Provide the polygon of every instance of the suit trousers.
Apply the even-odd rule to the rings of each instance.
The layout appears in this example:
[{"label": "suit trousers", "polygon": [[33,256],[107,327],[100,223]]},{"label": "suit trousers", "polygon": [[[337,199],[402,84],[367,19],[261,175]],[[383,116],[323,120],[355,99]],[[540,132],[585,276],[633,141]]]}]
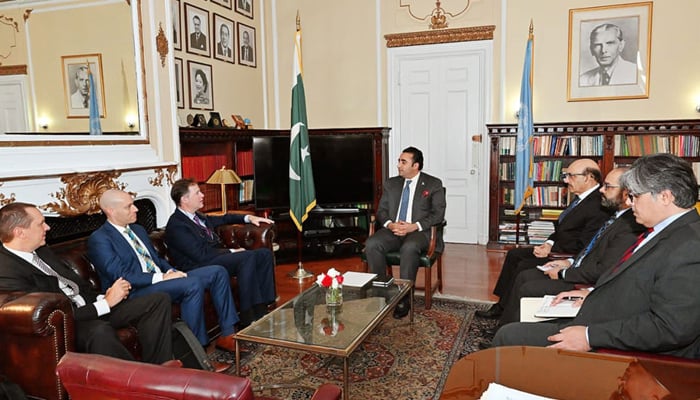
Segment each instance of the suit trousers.
[{"label": "suit trousers", "polygon": [[413,232],[403,237],[395,235],[387,228],[381,228],[373,235],[367,239],[365,249],[369,272],[374,273],[381,277],[386,275],[387,268],[386,253],[394,251],[399,251],[400,255],[400,278],[409,280],[415,282],[419,265],[420,254],[427,250],[429,243],[429,238],[425,231],[420,231]]},{"label": "suit trousers", "polygon": [[266,248],[260,248],[252,250],[246,250],[233,253],[222,254],[210,260],[211,263],[224,266],[228,272],[230,276],[236,276],[238,281],[239,306],[241,313],[245,313],[256,305],[266,305],[275,301],[276,295],[274,275],[274,259],[272,251]]},{"label": "suit trousers", "polygon": [[137,289],[133,292],[133,297],[142,296],[153,293],[163,292],[168,294],[172,302],[180,304],[182,318],[187,324],[203,346],[209,342],[205,324],[203,309],[204,305],[205,290],[208,289],[218,315],[222,335],[226,336],[235,333],[234,325],[239,321],[233,300],[228,275],[225,269],[219,265],[211,265],[192,270],[187,272],[188,277],[167,280],[145,287]]},{"label": "suit trousers", "polygon": [[532,268],[521,271],[516,278],[512,290],[514,294],[506,296],[506,302],[503,304],[504,310],[499,322],[502,325],[512,322],[516,322],[520,320],[520,299],[523,297],[540,297],[546,295],[555,295],[561,292],[574,289],[574,284],[560,279],[552,279],[537,268]]},{"label": "suit trousers", "polygon": [[156,364],[160,364],[172,359],[171,320],[171,299],[166,293],[154,293],[149,295],[125,300],[113,307],[108,314],[97,319],[76,321],[76,347],[79,352],[99,354],[127,360],[134,360],[132,355],[123,345],[114,330],[132,326],[136,327],[143,352],[143,361]]},{"label": "suit trousers", "polygon": [[557,333],[566,325],[566,321],[562,320],[553,320],[548,322],[531,322],[523,323],[519,322],[507,324],[498,330],[492,342],[494,347],[520,345],[546,347],[555,343],[547,340],[547,337]]},{"label": "suit trousers", "polygon": [[547,262],[548,258],[539,258],[534,255],[532,247],[525,247],[512,249],[508,251],[495,287],[493,293],[500,297],[499,302],[502,306],[507,303],[507,296],[511,295],[517,275],[522,271],[529,269]]}]

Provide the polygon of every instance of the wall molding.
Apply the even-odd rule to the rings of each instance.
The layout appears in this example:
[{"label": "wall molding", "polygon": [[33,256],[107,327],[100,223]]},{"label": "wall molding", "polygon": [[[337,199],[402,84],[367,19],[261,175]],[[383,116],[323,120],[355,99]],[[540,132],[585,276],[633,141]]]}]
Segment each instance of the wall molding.
[{"label": "wall molding", "polygon": [[483,26],[448,29],[433,31],[409,32],[405,33],[389,34],[384,36],[387,42],[386,44],[387,48],[421,45],[459,42],[485,40],[492,40],[495,29],[495,25],[486,25]]}]

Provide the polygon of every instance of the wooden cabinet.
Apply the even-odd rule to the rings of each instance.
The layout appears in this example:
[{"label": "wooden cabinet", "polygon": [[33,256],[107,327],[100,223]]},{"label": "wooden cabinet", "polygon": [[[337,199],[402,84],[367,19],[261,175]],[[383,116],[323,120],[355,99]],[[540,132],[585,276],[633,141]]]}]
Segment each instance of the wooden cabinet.
[{"label": "wooden cabinet", "polygon": [[[526,226],[530,221],[541,219],[543,209],[563,209],[567,203],[566,186],[560,178],[561,170],[574,160],[580,158],[590,158],[598,162],[604,175],[617,166],[632,164],[636,158],[642,155],[666,152],[683,157],[693,164],[697,177],[700,169],[700,120],[672,120],[668,121],[629,121],[605,122],[549,123],[535,124],[534,129],[535,196],[524,208],[519,221]],[[487,125],[490,142],[489,248],[499,248],[513,244],[513,234],[510,230],[515,222],[513,199],[515,169],[515,139],[517,132],[517,124]],[[521,229],[519,244],[527,243],[527,238]]]}]

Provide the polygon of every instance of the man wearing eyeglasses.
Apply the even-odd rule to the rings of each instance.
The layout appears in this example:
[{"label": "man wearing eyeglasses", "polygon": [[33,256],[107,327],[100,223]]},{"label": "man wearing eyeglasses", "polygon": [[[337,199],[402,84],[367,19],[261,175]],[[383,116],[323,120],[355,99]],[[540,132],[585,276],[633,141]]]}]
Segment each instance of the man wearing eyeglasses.
[{"label": "man wearing eyeglasses", "polygon": [[581,308],[575,318],[544,323],[515,323],[506,325],[497,332],[493,342],[495,346],[516,345],[547,346],[564,350],[585,351],[602,348],[648,352],[694,359],[700,359],[700,297],[697,292],[700,285],[700,218],[694,207],[698,198],[698,184],[690,164],[681,158],[668,154],[657,154],[638,158],[621,179],[621,185],[627,189],[629,194],[628,202],[631,206],[637,222],[648,228],[611,268],[600,277],[593,291],[578,290],[560,293],[554,301],[560,301],[567,296],[583,297]]},{"label": "man wearing eyeglasses", "polygon": [[590,159],[579,159],[572,162],[562,176],[570,194],[574,196],[570,205],[563,211],[555,225],[555,230],[542,245],[513,249],[508,252],[493,293],[500,297],[499,301],[487,310],[476,311],[477,316],[485,318],[499,318],[503,313],[505,301],[504,297],[511,292],[516,276],[522,271],[546,263],[550,252],[576,254],[583,249],[597,231],[610,216],[610,212],[601,206],[601,194],[598,190],[602,178],[600,170],[596,162]]},{"label": "man wearing eyeglasses", "polygon": [[646,228],[635,221],[635,217],[627,201],[628,193],[619,183],[621,175],[629,168],[616,168],[609,172],[599,190],[602,195],[602,206],[613,212],[613,216],[605,222],[582,251],[570,259],[552,260],[542,266],[552,268],[544,272],[534,268],[522,271],[516,277],[512,292],[508,294],[505,302],[505,310],[499,321],[499,326],[518,321],[520,314],[520,297],[538,297],[546,295],[555,295],[561,292],[574,289],[577,284],[593,285],[603,273],[613,266]]}]

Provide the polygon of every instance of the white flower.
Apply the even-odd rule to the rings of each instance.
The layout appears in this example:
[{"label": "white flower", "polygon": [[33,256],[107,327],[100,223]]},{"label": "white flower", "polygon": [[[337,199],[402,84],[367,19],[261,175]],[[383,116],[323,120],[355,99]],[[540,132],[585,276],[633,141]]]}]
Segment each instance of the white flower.
[{"label": "white flower", "polygon": [[342,274],[334,268],[333,267],[328,270],[327,275],[331,277],[331,278],[335,278],[340,275]]}]

